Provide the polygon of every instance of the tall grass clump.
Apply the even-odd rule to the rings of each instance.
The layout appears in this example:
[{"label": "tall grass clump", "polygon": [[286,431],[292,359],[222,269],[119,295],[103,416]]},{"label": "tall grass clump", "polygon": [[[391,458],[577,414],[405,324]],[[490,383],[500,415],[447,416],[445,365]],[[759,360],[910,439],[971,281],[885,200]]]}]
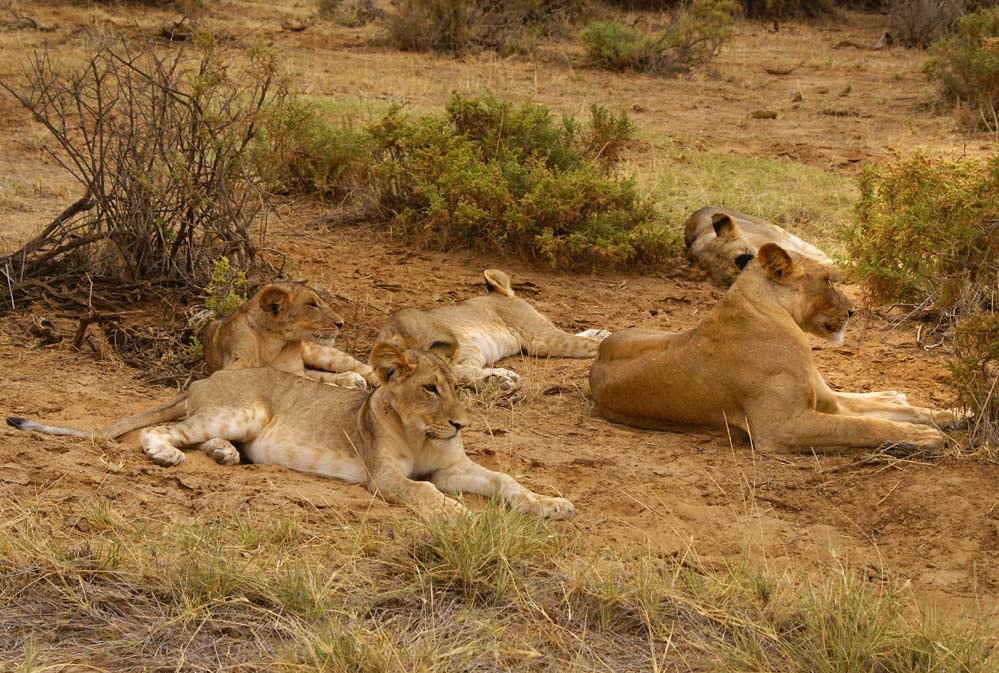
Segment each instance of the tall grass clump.
[{"label": "tall grass clump", "polygon": [[918,155],[880,168],[868,168],[861,177],[861,193],[854,224],[845,231],[845,244],[872,301],[902,306],[909,315],[936,325],[956,339],[951,360],[952,383],[961,402],[973,413],[971,440],[977,444],[999,445],[999,408],[995,396],[999,370],[996,348],[996,311],[999,306],[999,159],[946,161]]},{"label": "tall grass clump", "polygon": [[734,0],[693,0],[690,4],[680,9],[663,33],[655,38],[627,28],[617,21],[601,20],[591,22],[580,35],[586,49],[589,61],[595,66],[615,70],[637,70],[668,75],[676,75],[706,64],[716,57],[725,41],[731,36],[734,16],[739,7]]},{"label": "tall grass clump", "polygon": [[615,157],[634,132],[630,122],[599,107],[591,108],[591,122],[585,126],[569,116],[557,116],[546,106],[530,103],[517,106],[490,97],[470,98],[455,95],[448,104],[443,118],[433,116],[411,117],[396,106],[371,130],[376,158],[377,202],[396,234],[437,250],[462,245],[482,251],[504,251],[560,269],[633,268],[652,266],[676,252],[673,241],[656,227],[657,217],[652,205],[641,198],[632,179],[619,179],[611,173]]},{"label": "tall grass clump", "polygon": [[945,99],[959,104],[959,118],[969,126],[986,129],[994,133],[999,133],[999,7],[992,7],[966,15],[958,21],[954,35],[940,40],[931,46],[929,59],[924,65],[924,72],[930,79],[938,83]]},{"label": "tall grass clump", "polygon": [[408,51],[432,51],[455,54],[486,49],[506,53],[529,50],[542,38],[560,36],[588,7],[584,0],[460,0],[398,0],[385,18],[390,43],[400,49]]}]

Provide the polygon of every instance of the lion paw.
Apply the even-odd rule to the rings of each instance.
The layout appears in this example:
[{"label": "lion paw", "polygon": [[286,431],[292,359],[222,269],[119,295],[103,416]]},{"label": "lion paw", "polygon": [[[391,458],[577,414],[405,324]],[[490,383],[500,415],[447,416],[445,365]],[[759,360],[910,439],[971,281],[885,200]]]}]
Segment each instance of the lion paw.
[{"label": "lion paw", "polygon": [[575,336],[595,339],[598,340],[602,340],[610,336],[611,332],[606,330],[598,329],[590,329],[579,333]]},{"label": "lion paw", "polygon": [[496,388],[503,393],[512,393],[519,389],[521,385],[521,378],[519,374],[510,370],[502,368],[489,368],[482,370],[482,375],[478,383],[478,388],[485,386],[491,386]]},{"label": "lion paw", "polygon": [[237,448],[229,441],[222,438],[214,438],[201,444],[201,449],[218,464],[223,465],[235,465],[239,463],[240,457]]},{"label": "lion paw", "polygon": [[368,390],[368,381],[364,376],[356,372],[346,372],[341,375],[342,379],[336,384],[343,387],[351,387],[363,390]]},{"label": "lion paw", "polygon": [[943,448],[947,446],[948,440],[942,433],[934,428],[926,426],[914,426],[912,430],[912,435],[904,440],[905,443],[911,443],[920,448],[935,450]]},{"label": "lion paw", "polygon": [[529,514],[552,520],[562,520],[574,517],[574,506],[568,499],[558,497],[535,496],[525,500],[517,507],[518,511]]},{"label": "lion paw", "polygon": [[178,448],[168,445],[158,444],[152,444],[148,445],[143,443],[142,449],[144,454],[154,463],[163,467],[171,467],[181,463],[185,460],[184,454]]},{"label": "lion paw", "polygon": [[944,410],[942,411],[933,411],[932,416],[933,423],[942,429],[947,431],[961,429],[967,425],[968,419],[960,416],[951,411]]}]

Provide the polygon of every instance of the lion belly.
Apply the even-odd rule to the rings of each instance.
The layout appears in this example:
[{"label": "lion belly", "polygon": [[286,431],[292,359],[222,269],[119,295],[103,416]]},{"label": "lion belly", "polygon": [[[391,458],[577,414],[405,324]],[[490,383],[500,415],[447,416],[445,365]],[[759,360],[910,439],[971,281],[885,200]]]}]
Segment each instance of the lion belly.
[{"label": "lion belly", "polygon": [[244,446],[244,453],[249,460],[256,464],[276,465],[304,473],[319,475],[351,483],[359,483],[366,481],[366,472],[363,464],[359,457],[343,451],[338,442],[330,441],[330,438],[314,437],[307,433],[280,423],[271,423],[257,437]]},{"label": "lion belly", "polygon": [[461,350],[473,349],[478,350],[483,356],[485,365],[489,366],[506,357],[520,353],[521,345],[517,336],[508,329],[498,325],[491,324],[484,326],[479,326],[461,330],[459,334]]}]

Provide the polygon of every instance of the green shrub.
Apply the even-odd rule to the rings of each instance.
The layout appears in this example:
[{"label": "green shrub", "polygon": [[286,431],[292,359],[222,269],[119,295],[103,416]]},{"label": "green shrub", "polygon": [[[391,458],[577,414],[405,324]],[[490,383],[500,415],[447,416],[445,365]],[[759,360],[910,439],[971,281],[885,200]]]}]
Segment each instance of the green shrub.
[{"label": "green shrub", "polygon": [[386,16],[390,43],[402,50],[415,51],[433,51],[456,54],[483,49],[506,53],[529,50],[540,38],[561,35],[586,9],[586,0],[434,0],[400,0],[393,4],[393,11]]},{"label": "green shrub", "polygon": [[582,31],[581,36],[591,63],[599,67],[619,70],[632,69],[665,74],[677,74],[705,64],[717,56],[724,42],[730,37],[733,18],[739,6],[732,0],[693,0],[689,5],[679,11],[658,40],[635,32],[614,21],[593,21]]},{"label": "green shrub", "polygon": [[231,314],[246,302],[247,279],[244,271],[232,268],[228,257],[222,256],[214,262],[212,276],[203,293],[205,308],[212,312],[213,318],[223,318]]},{"label": "green shrub", "polygon": [[870,168],[863,172],[856,221],[845,233],[846,246],[873,302],[901,305],[911,315],[939,326],[943,330],[956,325],[951,369],[956,373],[951,382],[960,398],[978,420],[971,432],[972,443],[999,442],[999,405],[995,401],[999,371],[996,346],[999,300],[999,156],[988,161],[945,161],[916,156],[882,168]]},{"label": "green shrub", "polygon": [[627,268],[653,265],[674,252],[666,238],[655,229],[655,210],[638,196],[633,179],[618,180],[610,174],[610,160],[633,130],[626,118],[596,107],[591,110],[592,122],[585,130],[571,117],[555,117],[547,107],[529,103],[518,107],[490,98],[475,99],[456,96],[448,104],[446,117],[409,118],[396,106],[371,130],[379,162],[376,166],[379,203],[396,234],[440,250],[463,244],[490,253],[499,250],[541,261],[554,268]]},{"label": "green shrub", "polygon": [[962,112],[963,121],[972,126],[988,129],[995,132],[999,131],[999,7],[981,10],[958,20],[956,34],[935,43],[931,48],[931,57],[924,65],[924,71],[927,76],[941,85],[943,95],[947,100],[960,102],[967,107]]},{"label": "green shrub", "polygon": [[360,27],[384,16],[384,12],[376,6],[373,0],[317,0],[317,13],[319,17],[347,27]]},{"label": "green shrub", "polygon": [[367,134],[348,125],[335,126],[327,122],[313,105],[294,96],[285,96],[267,109],[251,151],[254,166],[269,190],[279,194],[297,194],[314,193],[341,198],[355,189],[363,178],[370,161],[370,151]]}]

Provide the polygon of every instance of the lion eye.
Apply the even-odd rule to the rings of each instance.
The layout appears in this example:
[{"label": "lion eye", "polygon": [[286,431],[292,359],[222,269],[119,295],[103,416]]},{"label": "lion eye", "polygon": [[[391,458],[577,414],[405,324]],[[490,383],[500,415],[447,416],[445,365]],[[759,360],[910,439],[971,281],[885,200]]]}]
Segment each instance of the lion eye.
[{"label": "lion eye", "polygon": [[318,308],[319,306],[318,302],[314,300],[313,300],[309,302],[309,306],[314,308]]},{"label": "lion eye", "polygon": [[439,391],[436,385],[433,384],[423,385],[423,389],[430,394],[435,396],[439,395]]}]

